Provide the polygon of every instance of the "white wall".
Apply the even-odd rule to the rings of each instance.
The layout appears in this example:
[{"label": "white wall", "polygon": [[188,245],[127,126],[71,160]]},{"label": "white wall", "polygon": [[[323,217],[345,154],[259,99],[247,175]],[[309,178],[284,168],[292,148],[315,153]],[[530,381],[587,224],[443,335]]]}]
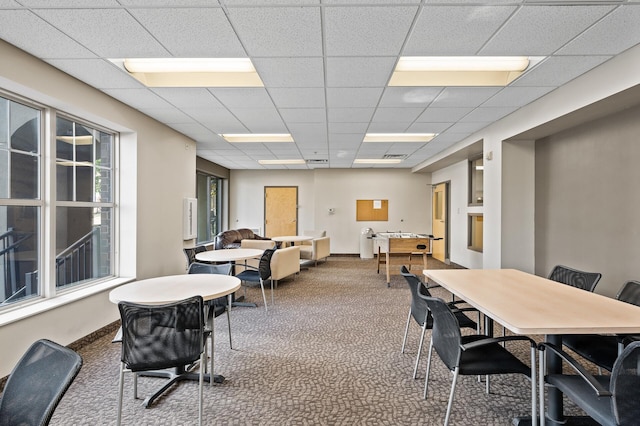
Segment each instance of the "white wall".
[{"label": "white wall", "polygon": [[[414,174],[407,170],[383,169],[316,169],[301,171],[292,170],[282,171],[231,170],[230,183],[230,228],[261,226],[264,230],[264,208],[263,195],[265,186],[298,186],[299,207],[298,218],[298,233],[308,229],[326,230],[331,239],[331,252],[335,254],[358,254],[360,249],[359,242],[361,229],[369,227],[376,231],[398,231],[431,233],[431,190],[429,174]],[[387,199],[389,203],[389,220],[382,222],[356,222],[356,203],[357,199]],[[335,208],[335,214],[328,214],[329,208]]]},{"label": "white wall", "polygon": [[[123,260],[120,265],[121,274],[139,279],[168,274],[184,273],[184,262],[182,232],[182,199],[195,195],[195,142],[97,90],[86,85],[0,40],[0,87],[20,95],[122,133],[121,162],[121,209],[120,224],[123,234],[120,249]],[[9,321],[6,313],[0,314],[0,377],[6,376],[29,345],[38,338],[48,338],[65,345],[83,337],[118,319],[117,307],[108,300],[108,288],[101,292],[75,301],[68,297],[60,297],[47,302],[50,309],[17,321],[21,310],[14,310]]]},{"label": "white wall", "polygon": [[[512,114],[473,134],[454,146],[442,152],[428,161],[414,168],[414,171],[419,171],[456,152],[462,150],[480,140],[484,141],[484,154],[491,152],[494,160],[485,163],[484,176],[484,248],[482,264],[484,268],[499,268],[505,265],[521,265],[530,270],[535,246],[534,232],[509,235],[503,227],[503,211],[520,211],[522,215],[511,215],[504,223],[517,223],[520,228],[535,230],[534,216],[520,209],[522,200],[515,197],[503,198],[503,188],[514,189],[509,186],[509,176],[504,176],[502,165],[507,160],[503,160],[503,142],[524,132],[542,125],[612,95],[640,84],[640,45],[621,54],[584,75],[564,85],[535,102],[520,109]],[[455,179],[455,170],[446,168],[434,173],[433,183]],[[521,166],[530,171],[534,166],[534,156],[530,155],[529,164],[525,164],[525,157],[520,155]],[[520,239],[516,243],[520,250],[503,255],[504,250],[514,248],[513,239]],[[471,264],[460,263],[470,268]]]}]

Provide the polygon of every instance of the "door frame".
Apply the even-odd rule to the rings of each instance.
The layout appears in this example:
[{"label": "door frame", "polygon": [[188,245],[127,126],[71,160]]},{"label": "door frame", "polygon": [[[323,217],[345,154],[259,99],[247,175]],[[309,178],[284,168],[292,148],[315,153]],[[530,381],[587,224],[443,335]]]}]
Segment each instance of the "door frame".
[{"label": "door frame", "polygon": [[267,216],[266,218],[267,210],[266,201],[267,189],[272,188],[295,188],[296,192],[295,209],[295,225],[296,223],[295,235],[298,235],[299,231],[298,227],[299,225],[298,215],[299,213],[298,205],[299,193],[299,187],[292,185],[265,185],[263,188],[263,234],[265,237],[267,231],[266,226]]},{"label": "door frame", "polygon": [[[450,209],[451,197],[450,193],[451,189],[451,181],[447,180],[433,184],[431,184],[431,200],[433,204],[433,193],[436,186],[444,184],[445,188],[444,215],[446,224],[445,228],[444,249],[444,256],[445,264],[449,265],[451,263],[450,258],[450,251],[451,229],[451,218]],[[434,219],[432,214],[432,225]],[[432,207],[432,213],[433,211],[433,205]]]}]

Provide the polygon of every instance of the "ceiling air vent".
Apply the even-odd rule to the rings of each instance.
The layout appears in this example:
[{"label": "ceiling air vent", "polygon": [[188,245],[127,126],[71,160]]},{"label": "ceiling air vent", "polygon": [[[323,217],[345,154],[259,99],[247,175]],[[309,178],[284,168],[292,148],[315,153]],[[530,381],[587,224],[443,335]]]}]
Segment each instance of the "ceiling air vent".
[{"label": "ceiling air vent", "polygon": [[308,159],[307,158],[306,163],[312,165],[325,164],[329,163],[327,159]]},{"label": "ceiling air vent", "polygon": [[406,159],[407,155],[405,154],[385,154],[383,157],[383,159]]}]

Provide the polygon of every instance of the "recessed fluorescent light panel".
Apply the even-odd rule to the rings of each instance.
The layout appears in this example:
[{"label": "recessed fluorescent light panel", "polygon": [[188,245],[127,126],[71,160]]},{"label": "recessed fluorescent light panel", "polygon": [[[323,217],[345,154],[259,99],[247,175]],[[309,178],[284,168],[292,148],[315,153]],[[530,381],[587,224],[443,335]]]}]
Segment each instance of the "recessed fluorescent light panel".
[{"label": "recessed fluorescent light panel", "polygon": [[110,60],[120,66],[133,77],[149,87],[265,87],[249,58],[132,58],[121,60]]},{"label": "recessed fluorescent light panel", "polygon": [[492,57],[472,56],[470,57],[401,57],[397,64],[389,82],[389,86],[506,86],[521,75],[529,65],[529,57]]},{"label": "recessed fluorescent light panel", "polygon": [[355,159],[353,164],[397,164],[401,162],[403,160],[399,159]]},{"label": "recessed fluorescent light panel", "polygon": [[425,143],[430,141],[437,135],[433,133],[367,133],[364,138],[362,142],[412,142]]},{"label": "recessed fluorescent light panel", "polygon": [[279,142],[295,142],[290,134],[223,134],[219,136],[222,136],[228,143],[240,143],[251,142],[256,143]]},{"label": "recessed fluorescent light panel", "polygon": [[306,164],[306,161],[303,159],[286,159],[282,160],[258,160],[258,163],[262,165],[291,165]]}]

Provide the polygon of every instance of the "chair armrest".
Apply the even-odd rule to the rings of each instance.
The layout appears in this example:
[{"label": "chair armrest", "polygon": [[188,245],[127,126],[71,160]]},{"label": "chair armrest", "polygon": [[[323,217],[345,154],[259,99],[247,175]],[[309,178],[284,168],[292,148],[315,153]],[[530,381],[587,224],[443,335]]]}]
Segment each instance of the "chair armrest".
[{"label": "chair armrest", "polygon": [[300,246],[292,246],[285,248],[279,249],[275,251],[271,260],[271,278],[274,280],[279,280],[300,271]]},{"label": "chair armrest", "polygon": [[525,336],[512,336],[490,337],[489,336],[485,339],[474,341],[460,346],[463,351],[490,344],[499,343],[509,341],[528,341],[532,348],[536,346],[536,342],[530,338]]},{"label": "chair armrest", "polygon": [[573,368],[573,370],[577,372],[579,376],[583,378],[587,383],[596,393],[599,397],[603,396],[608,397],[612,396],[611,392],[603,387],[577,360],[557,346],[550,343],[541,342],[543,343],[538,344],[538,349],[543,352],[546,350],[550,350],[553,352]]}]

